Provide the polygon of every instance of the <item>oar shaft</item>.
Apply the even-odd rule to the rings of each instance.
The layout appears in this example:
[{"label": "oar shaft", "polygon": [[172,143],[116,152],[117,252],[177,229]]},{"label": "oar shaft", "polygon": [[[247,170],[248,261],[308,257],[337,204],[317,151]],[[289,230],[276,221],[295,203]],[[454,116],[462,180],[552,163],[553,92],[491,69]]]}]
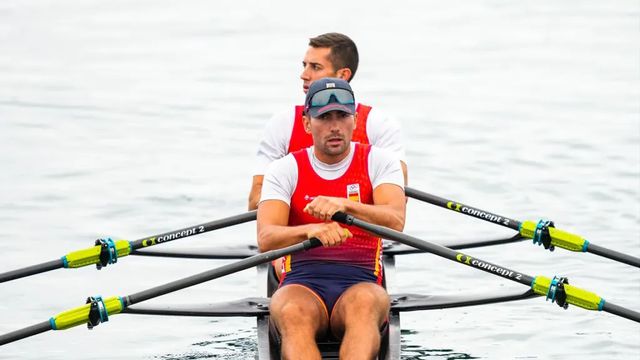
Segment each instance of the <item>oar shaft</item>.
[{"label": "oar shaft", "polygon": [[536,294],[544,296],[563,307],[570,304],[589,310],[602,310],[640,323],[640,314],[632,310],[608,303],[595,293],[570,285],[565,279],[556,277],[552,279],[541,276],[533,277],[452,250],[443,246],[425,241],[388,228],[363,221],[344,213],[338,212],[331,218],[335,221],[349,225],[353,225],[387,239],[395,240],[399,242],[472,267],[530,287]]},{"label": "oar shaft", "polygon": [[479,209],[451,200],[443,198],[408,187],[406,187],[405,192],[406,196],[419,200],[454,211],[458,212],[505,227],[518,231],[520,230],[520,221],[496,214],[495,214]]},{"label": "oar shaft", "polygon": [[[446,247],[419,239],[411,236],[385,227],[373,224],[360,220],[349,215],[346,215],[346,223],[350,225],[354,225],[363,229],[369,231],[387,239],[394,240],[399,242],[425,251],[472,267],[528,286],[530,287],[534,278],[528,275],[497,265],[490,263],[450,249]],[[341,220],[336,220],[342,222]]]},{"label": "oar shaft", "polygon": [[131,249],[134,250],[150,246],[175,240],[231,226],[240,224],[251,221],[256,220],[256,210],[221,219],[168,232],[136,240],[131,242]]},{"label": "oar shaft", "polygon": [[21,329],[8,333],[0,335],[0,346],[3,345],[32,336],[51,330],[51,325],[49,321],[45,321],[22,329]]},{"label": "oar shaft", "polygon": [[602,256],[607,258],[625,263],[636,267],[640,267],[640,259],[636,257],[610,249],[604,248],[595,244],[589,243],[586,251],[594,254]]},{"label": "oar shaft", "polygon": [[[284,256],[323,245],[318,239],[313,238],[288,247],[263,253],[208,271],[178,280],[121,298],[120,297],[100,298],[100,304],[105,317],[126,311],[127,306],[137,303],[214,279],[283,257]],[[2,345],[50,330],[62,330],[77,326],[91,321],[91,312],[93,308],[93,303],[86,304],[58,314],[47,321],[5,334],[0,336],[0,345]],[[101,311],[100,317],[104,316]]]},{"label": "oar shaft", "polygon": [[[115,258],[122,257],[132,254],[134,250],[203,233],[214,230],[252,221],[256,219],[256,211],[250,211],[241,214],[189,227],[152,236],[130,242],[123,240],[119,240],[114,243],[116,254]],[[0,283],[17,279],[61,268],[77,268],[100,263],[103,249],[99,244],[92,247],[72,252],[59,259],[2,273],[0,273]]]},{"label": "oar shaft", "polygon": [[23,268],[10,271],[0,274],[0,283],[9,281],[32,275],[33,275],[64,267],[64,263],[62,259],[58,259],[50,261],[43,263],[34,265]]},{"label": "oar shaft", "polygon": [[[522,236],[533,239],[535,244],[537,240],[543,243],[542,239],[537,237],[542,230],[541,226],[543,222],[524,221],[524,222],[509,218],[482,210],[460,203],[420,191],[412,188],[406,187],[405,194],[409,197],[419,200],[454,211],[518,231]],[[587,241],[582,237],[556,228],[552,225],[546,229],[545,224],[543,229],[548,231],[549,243],[545,243],[545,248],[559,247],[568,250],[578,252],[588,252],[608,258],[615,261],[619,261],[636,267],[640,267],[640,258],[598,246]]]},{"label": "oar shaft", "polygon": [[637,322],[640,322],[640,313],[611,303],[609,302],[605,302],[602,311],[608,312]]},{"label": "oar shaft", "polygon": [[185,278],[152,288],[124,297],[124,301],[125,307],[130,305],[173,292],[243,270],[283,257],[283,256],[312,248],[321,245],[320,241],[316,239],[312,239],[284,248],[270,251],[252,256],[227,265]]}]

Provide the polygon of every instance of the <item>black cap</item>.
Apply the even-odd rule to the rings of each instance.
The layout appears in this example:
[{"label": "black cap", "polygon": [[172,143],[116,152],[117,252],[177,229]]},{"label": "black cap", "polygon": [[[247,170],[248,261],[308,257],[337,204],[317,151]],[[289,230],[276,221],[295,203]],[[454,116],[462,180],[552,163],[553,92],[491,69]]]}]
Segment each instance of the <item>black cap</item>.
[{"label": "black cap", "polygon": [[317,117],[327,112],[336,110],[351,114],[355,114],[356,110],[355,98],[352,90],[348,82],[339,78],[323,78],[312,82],[306,95],[305,106],[305,113],[312,117]]}]

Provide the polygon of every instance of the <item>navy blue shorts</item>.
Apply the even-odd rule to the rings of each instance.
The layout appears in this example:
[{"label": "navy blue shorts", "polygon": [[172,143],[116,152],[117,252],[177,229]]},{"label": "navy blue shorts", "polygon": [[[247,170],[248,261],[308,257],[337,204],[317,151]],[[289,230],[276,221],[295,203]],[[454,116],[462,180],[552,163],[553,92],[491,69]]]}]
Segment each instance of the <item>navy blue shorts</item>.
[{"label": "navy blue shorts", "polygon": [[334,263],[312,263],[310,264],[298,265],[285,275],[284,279],[280,282],[280,287],[287,285],[296,284],[304,286],[314,292],[324,304],[327,311],[327,315],[330,319],[334,305],[340,297],[349,287],[358,283],[365,282],[377,283],[377,276],[373,274],[373,270],[346,264]]}]

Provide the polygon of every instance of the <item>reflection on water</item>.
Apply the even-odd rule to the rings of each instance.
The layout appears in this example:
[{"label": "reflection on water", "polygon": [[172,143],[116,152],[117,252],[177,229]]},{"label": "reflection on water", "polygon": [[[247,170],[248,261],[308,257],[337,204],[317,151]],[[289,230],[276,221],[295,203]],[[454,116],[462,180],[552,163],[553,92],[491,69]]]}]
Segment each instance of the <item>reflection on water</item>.
[{"label": "reflection on water", "polygon": [[418,346],[410,345],[404,345],[402,348],[402,359],[409,360],[436,359],[456,360],[457,359],[478,359],[478,357],[475,357],[468,354],[457,352],[452,349],[429,349]]},{"label": "reflection on water", "polygon": [[[191,351],[177,354],[167,354],[153,357],[156,359],[167,360],[186,360],[209,359],[255,359],[257,355],[257,340],[255,336],[255,328],[248,330],[242,330],[229,333],[221,333],[212,335],[212,339],[202,341],[192,344],[193,348]],[[464,359],[479,359],[466,353],[458,352],[453,349],[434,349],[423,346],[406,344],[404,339],[401,346],[401,359],[408,360],[439,359],[453,360]],[[418,332],[408,329],[401,329],[402,336],[411,335],[417,335]]]},{"label": "reflection on water", "polygon": [[256,327],[252,329],[243,329],[229,333],[221,333],[213,335],[211,339],[202,341],[192,344],[193,349],[187,353],[177,354],[167,354],[155,357],[156,359],[171,360],[211,359],[255,359],[257,355],[256,349],[257,347],[257,340],[255,336]]}]

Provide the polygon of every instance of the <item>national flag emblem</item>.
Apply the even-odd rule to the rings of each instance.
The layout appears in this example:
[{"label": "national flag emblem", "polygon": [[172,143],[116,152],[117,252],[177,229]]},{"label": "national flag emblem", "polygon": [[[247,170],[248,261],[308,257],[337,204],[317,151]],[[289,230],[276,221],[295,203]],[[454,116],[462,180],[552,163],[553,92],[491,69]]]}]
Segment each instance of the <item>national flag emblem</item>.
[{"label": "national flag emblem", "polygon": [[359,184],[350,184],[348,185],[347,186],[347,198],[350,200],[357,202],[361,202],[360,199],[360,189]]}]

